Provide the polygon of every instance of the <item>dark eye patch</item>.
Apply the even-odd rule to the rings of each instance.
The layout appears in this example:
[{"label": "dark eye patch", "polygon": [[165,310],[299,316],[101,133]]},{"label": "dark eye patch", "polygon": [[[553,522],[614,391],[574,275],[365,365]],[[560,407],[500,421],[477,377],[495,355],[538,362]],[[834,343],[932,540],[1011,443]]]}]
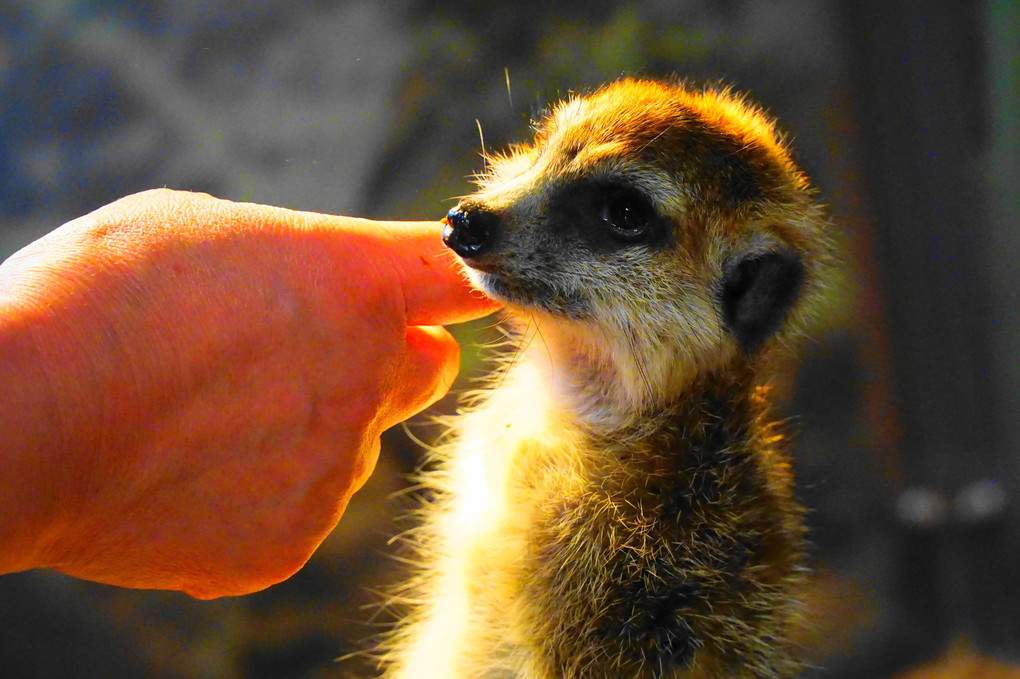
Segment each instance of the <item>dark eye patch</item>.
[{"label": "dark eye patch", "polygon": [[671,233],[670,223],[657,212],[653,204],[643,192],[621,181],[607,180],[577,180],[559,189],[550,199],[546,224],[552,234],[562,239],[582,241],[594,252],[608,252],[638,246],[660,249],[669,245]]}]

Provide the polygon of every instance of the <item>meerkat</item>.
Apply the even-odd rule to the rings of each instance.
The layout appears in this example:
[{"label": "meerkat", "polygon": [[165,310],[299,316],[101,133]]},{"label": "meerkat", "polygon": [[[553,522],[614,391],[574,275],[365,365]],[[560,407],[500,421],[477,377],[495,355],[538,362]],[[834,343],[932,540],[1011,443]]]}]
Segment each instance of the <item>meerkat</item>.
[{"label": "meerkat", "polygon": [[446,215],[444,241],[462,260],[471,283],[505,304],[507,318],[516,328],[517,348],[465,411],[453,419],[450,441],[438,447],[424,484],[432,489],[421,528],[407,538],[424,564],[405,594],[410,611],[389,642],[382,662],[389,679],[567,679],[787,677],[799,670],[788,636],[798,617],[798,589],[804,575],[802,510],[795,501],[783,434],[770,418],[769,380],[777,347],[796,332],[819,290],[828,250],[824,212],[770,120],[759,108],[725,90],[627,79],[556,105],[536,127],[534,142],[488,158],[476,190]]}]

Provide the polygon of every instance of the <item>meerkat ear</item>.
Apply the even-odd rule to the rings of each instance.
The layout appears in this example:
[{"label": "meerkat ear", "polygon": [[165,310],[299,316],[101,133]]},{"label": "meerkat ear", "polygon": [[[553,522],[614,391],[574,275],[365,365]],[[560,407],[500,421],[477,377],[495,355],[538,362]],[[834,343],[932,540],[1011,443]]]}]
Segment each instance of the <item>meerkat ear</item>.
[{"label": "meerkat ear", "polygon": [[732,256],[724,264],[720,299],[723,317],[726,327],[746,354],[751,354],[777,331],[799,294],[804,275],[804,267],[795,254],[786,249],[773,247],[765,250],[758,248]]}]

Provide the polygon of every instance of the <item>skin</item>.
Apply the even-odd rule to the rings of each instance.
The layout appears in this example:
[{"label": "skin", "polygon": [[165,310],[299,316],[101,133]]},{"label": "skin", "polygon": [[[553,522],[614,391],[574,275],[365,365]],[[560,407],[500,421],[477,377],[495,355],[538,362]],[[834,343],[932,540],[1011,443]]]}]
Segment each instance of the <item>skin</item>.
[{"label": "skin", "polygon": [[380,432],[432,404],[448,390],[456,374],[459,354],[455,340],[440,326],[483,316],[497,306],[467,285],[453,256],[441,245],[439,224],[374,222],[223,201],[201,194],[156,190],[130,196],[62,226],[0,265],[0,530],[0,573],[46,566],[82,578],[129,587],[175,589],[202,599],[249,593],[286,579],[300,568],[337,523],[352,494],[362,486],[377,462]]}]

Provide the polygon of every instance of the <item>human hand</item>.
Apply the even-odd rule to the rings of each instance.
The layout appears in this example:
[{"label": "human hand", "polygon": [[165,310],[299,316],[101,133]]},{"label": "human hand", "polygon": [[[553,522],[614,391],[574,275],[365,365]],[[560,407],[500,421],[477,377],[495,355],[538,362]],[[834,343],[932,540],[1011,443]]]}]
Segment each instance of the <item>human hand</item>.
[{"label": "human hand", "polygon": [[466,285],[453,256],[441,245],[439,224],[381,223],[221,201],[205,195],[159,190],[132,195],[61,227],[0,265],[0,381],[19,388],[0,390],[0,418],[11,416],[0,432],[0,497],[0,539],[10,546],[6,571],[43,566],[91,580],[132,587],[178,589],[200,598],[250,593],[284,579],[298,570],[338,521],[351,495],[362,485],[376,464],[380,432],[431,404],[449,389],[457,371],[458,345],[440,325],[486,315],[496,306]]}]

